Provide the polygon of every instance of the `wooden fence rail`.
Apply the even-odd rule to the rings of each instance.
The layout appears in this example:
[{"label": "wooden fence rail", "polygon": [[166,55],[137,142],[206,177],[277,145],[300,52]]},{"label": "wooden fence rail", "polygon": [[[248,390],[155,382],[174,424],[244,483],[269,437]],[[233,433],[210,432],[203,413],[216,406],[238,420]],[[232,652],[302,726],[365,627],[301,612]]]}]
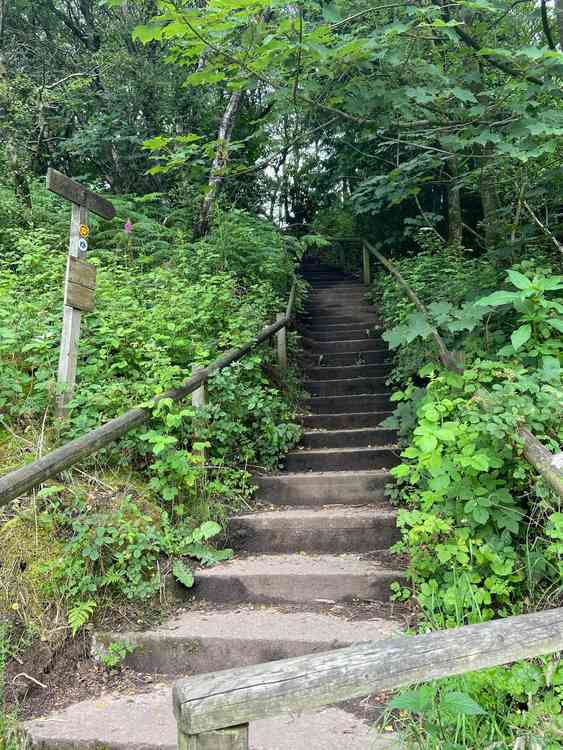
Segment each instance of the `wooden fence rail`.
[{"label": "wooden fence rail", "polygon": [[213,373],[220,371],[243,358],[247,353],[273,337],[291,323],[296,293],[296,280],[294,280],[286,312],[274,324],[267,326],[253,339],[240,348],[229,351],[176,387],[168,390],[151,400],[148,406],[134,408],[55,450],[41,458],[7,474],[0,478],[0,507],[6,504],[99,450],[109,445],[150,418],[155,404],[164,399],[171,399],[176,402],[181,400],[201,387]]},{"label": "wooden fence rail", "polygon": [[173,691],[173,705],[177,721],[180,750],[249,750],[248,725],[251,721],[306,711],[437,678],[456,675],[552,653],[563,649],[563,608],[411,637],[403,636],[376,642],[361,643],[333,651],[196,676],[176,682]]}]

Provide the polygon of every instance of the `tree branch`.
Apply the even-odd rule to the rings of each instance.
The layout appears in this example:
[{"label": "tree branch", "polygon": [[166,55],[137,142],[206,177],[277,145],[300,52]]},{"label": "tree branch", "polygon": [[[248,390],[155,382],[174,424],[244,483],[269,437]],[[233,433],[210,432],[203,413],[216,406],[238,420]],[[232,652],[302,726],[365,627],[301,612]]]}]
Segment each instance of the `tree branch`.
[{"label": "tree branch", "polygon": [[[424,315],[430,325],[431,317],[426,307],[414,291],[406,281],[396,266],[373,246],[368,241],[364,240],[366,246],[373,255],[393,274],[417,309]],[[452,354],[447,348],[442,338],[435,327],[431,326],[431,332],[439,352],[440,359],[445,368],[452,371],[461,373],[462,369]]]},{"label": "tree branch", "polygon": [[563,245],[559,242],[555,236],[547,226],[548,225],[543,224],[529,205],[525,200],[521,203],[528,212],[533,220],[536,224],[541,230],[552,242],[557,249],[563,254]]},{"label": "tree branch", "polygon": [[[483,55],[482,58],[488,62],[492,66],[504,72],[512,77],[523,79],[536,85],[543,86],[544,82],[540,79],[533,76],[523,75],[516,69],[509,65],[500,61],[498,61],[488,55]],[[454,26],[454,30],[458,37],[469,47],[479,52],[482,46],[470,35],[458,26]]]}]

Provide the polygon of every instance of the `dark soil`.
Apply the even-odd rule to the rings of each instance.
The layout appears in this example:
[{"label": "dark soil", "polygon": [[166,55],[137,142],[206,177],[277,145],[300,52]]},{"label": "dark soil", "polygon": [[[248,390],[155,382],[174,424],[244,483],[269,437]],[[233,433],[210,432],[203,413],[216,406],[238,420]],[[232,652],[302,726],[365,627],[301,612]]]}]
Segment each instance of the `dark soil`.
[{"label": "dark soil", "polygon": [[52,711],[62,709],[71,704],[95,697],[107,691],[118,692],[144,692],[150,690],[153,684],[158,681],[158,676],[138,673],[128,668],[109,670],[89,656],[89,638],[81,637],[67,642],[56,651],[52,652],[47,644],[39,642],[26,651],[23,659],[13,660],[8,663],[5,677],[6,685],[6,710],[23,720],[46,715]]},{"label": "dark soil", "polygon": [[[109,669],[91,657],[91,640],[92,624],[75,638],[69,638],[57,646],[38,640],[7,661],[4,680],[6,710],[23,720],[44,715],[85,699],[95,697],[106,691],[128,691],[143,692],[150,689],[153,683],[158,681],[158,676],[138,673],[128,668]],[[169,617],[181,606],[186,606],[186,602],[153,601],[144,606],[137,601],[133,604],[109,607],[102,610],[94,625],[97,630],[128,631],[149,629]]]}]

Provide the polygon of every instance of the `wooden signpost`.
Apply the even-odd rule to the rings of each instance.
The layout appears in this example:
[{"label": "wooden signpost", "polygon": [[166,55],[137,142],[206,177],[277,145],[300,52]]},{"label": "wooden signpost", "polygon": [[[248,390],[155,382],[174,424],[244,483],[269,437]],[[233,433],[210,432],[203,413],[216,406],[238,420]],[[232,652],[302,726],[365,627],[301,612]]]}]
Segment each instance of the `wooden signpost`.
[{"label": "wooden signpost", "polygon": [[69,252],[65,282],[64,311],[58,374],[57,415],[64,416],[68,402],[72,399],[75,384],[78,348],[82,312],[93,311],[95,307],[96,267],[85,261],[90,231],[88,223],[89,210],[105,219],[113,219],[116,213],[112,204],[63,174],[50,168],[47,174],[47,189],[63,197],[72,204]]}]

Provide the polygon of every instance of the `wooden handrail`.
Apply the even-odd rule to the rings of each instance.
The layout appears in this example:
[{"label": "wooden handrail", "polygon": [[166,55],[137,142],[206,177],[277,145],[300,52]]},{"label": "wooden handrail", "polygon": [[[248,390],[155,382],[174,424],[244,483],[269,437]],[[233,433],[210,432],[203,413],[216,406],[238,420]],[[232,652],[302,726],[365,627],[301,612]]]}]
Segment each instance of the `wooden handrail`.
[{"label": "wooden handrail", "polygon": [[175,388],[170,389],[155,397],[145,406],[136,407],[100,426],[54,450],[41,458],[7,474],[0,478],[0,508],[50,478],[110,444],[149,419],[156,404],[164,399],[170,399],[176,402],[181,400],[204,384],[214,372],[220,371],[242,358],[249,352],[272,337],[283,328],[290,324],[296,292],[296,279],[294,279],[290,296],[291,305],[288,304],[287,313],[273,324],[264,328],[256,337],[242,347],[227,352]]},{"label": "wooden handrail", "polygon": [[[417,683],[505,664],[521,659],[542,656],[563,649],[563,607],[549,611],[519,616],[411,637],[397,637],[376,642],[362,643],[338,650],[191,677],[176,682],[173,691],[173,703],[181,740],[180,748],[248,748],[244,743],[245,727],[251,721],[314,709]],[[221,730],[230,727],[229,736],[238,737],[238,744],[220,741]],[[198,744],[198,738],[218,736],[216,745],[208,739]]]}]

